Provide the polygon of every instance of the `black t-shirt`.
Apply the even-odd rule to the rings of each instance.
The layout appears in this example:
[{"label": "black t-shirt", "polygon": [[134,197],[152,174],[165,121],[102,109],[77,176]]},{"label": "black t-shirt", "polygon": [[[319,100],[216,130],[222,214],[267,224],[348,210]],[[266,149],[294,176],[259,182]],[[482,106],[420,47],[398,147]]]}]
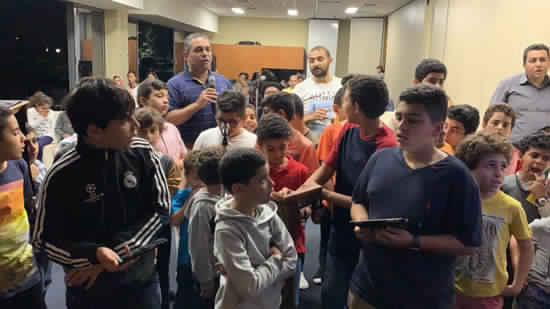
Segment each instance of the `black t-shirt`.
[{"label": "black t-shirt", "polygon": [[[426,167],[412,170],[407,164],[399,147],[381,150],[373,155],[359,178],[353,193],[353,201],[365,206],[371,219],[398,217],[409,218],[409,232],[419,235],[439,235],[448,234],[454,236],[466,246],[475,247],[481,245],[481,205],[478,186],[467,168],[454,157],[449,156],[440,161]],[[377,308],[451,308],[454,303],[454,284],[455,256],[437,254],[421,250],[395,249],[377,245],[371,245],[363,248],[360,260],[351,283],[351,289]]]}]

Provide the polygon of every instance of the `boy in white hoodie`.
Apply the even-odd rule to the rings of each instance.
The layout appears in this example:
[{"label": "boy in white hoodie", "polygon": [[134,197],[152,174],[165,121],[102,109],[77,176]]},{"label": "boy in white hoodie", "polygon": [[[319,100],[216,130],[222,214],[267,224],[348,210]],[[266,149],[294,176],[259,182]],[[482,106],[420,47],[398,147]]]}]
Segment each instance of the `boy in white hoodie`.
[{"label": "boy in white hoodie", "polygon": [[234,196],[219,202],[216,206],[216,214],[214,240],[214,252],[217,259],[223,266],[224,272],[220,279],[220,287],[216,295],[215,309],[247,309],[251,308],[266,309],[278,309],[281,303],[281,291],[284,281],[296,271],[297,254],[292,239],[284,224],[277,214],[277,205],[270,200],[273,183],[269,176],[269,169],[262,153],[254,149],[239,148],[228,152],[222,158],[219,170],[223,186]]}]

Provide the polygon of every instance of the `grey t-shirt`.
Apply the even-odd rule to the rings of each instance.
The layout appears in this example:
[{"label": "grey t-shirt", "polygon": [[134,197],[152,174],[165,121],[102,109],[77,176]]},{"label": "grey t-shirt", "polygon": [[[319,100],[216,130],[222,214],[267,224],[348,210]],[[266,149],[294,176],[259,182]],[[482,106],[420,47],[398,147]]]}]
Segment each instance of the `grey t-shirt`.
[{"label": "grey t-shirt", "polygon": [[505,177],[503,186],[502,186],[501,190],[507,194],[511,196],[520,202],[526,214],[528,223],[530,223],[534,220],[540,217],[536,206],[527,201],[527,198],[530,193],[521,182],[517,173]]}]

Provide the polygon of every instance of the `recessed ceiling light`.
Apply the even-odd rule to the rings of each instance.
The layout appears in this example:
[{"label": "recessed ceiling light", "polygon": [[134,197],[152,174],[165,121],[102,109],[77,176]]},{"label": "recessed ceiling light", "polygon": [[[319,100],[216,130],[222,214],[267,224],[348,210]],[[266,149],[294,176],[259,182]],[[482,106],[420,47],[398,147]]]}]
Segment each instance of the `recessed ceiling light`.
[{"label": "recessed ceiling light", "polygon": [[298,14],[298,10],[296,9],[289,9],[288,11],[288,15],[291,16],[297,16]]},{"label": "recessed ceiling light", "polygon": [[244,9],[240,8],[233,8],[231,9],[234,14],[236,14],[241,15],[245,13]]},{"label": "recessed ceiling light", "polygon": [[355,14],[357,13],[358,9],[357,7],[349,7],[345,9],[345,13],[350,15]]}]

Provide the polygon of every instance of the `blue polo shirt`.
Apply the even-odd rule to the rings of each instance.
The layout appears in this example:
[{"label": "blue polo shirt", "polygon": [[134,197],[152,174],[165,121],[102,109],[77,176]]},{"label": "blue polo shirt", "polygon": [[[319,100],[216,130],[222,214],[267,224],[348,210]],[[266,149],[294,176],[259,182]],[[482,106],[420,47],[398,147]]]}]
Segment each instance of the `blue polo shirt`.
[{"label": "blue polo shirt", "polygon": [[[201,93],[207,87],[202,82],[192,77],[191,72],[185,71],[174,76],[168,81],[169,103],[169,111],[183,108],[195,102],[199,97]],[[183,141],[187,144],[192,144],[201,132],[212,127],[216,127],[215,110],[215,104],[208,104],[196,113],[187,121],[177,126],[182,136]],[[214,72],[209,72],[209,78],[211,75],[215,76],[216,82],[216,90],[218,95],[228,89],[232,88],[231,83],[223,76]]]},{"label": "blue polo shirt", "polygon": [[[352,196],[353,202],[365,205],[370,219],[401,217],[409,219],[408,230],[415,235],[452,235],[468,247],[479,247],[481,243],[481,204],[478,186],[467,167],[454,157],[449,156],[431,165],[417,169],[411,169],[405,161],[400,147],[382,149],[373,155],[357,180]],[[449,309],[454,308],[455,281],[454,277],[456,257],[422,250],[396,249],[374,244],[364,247],[349,288],[376,308],[414,308]]]}]

